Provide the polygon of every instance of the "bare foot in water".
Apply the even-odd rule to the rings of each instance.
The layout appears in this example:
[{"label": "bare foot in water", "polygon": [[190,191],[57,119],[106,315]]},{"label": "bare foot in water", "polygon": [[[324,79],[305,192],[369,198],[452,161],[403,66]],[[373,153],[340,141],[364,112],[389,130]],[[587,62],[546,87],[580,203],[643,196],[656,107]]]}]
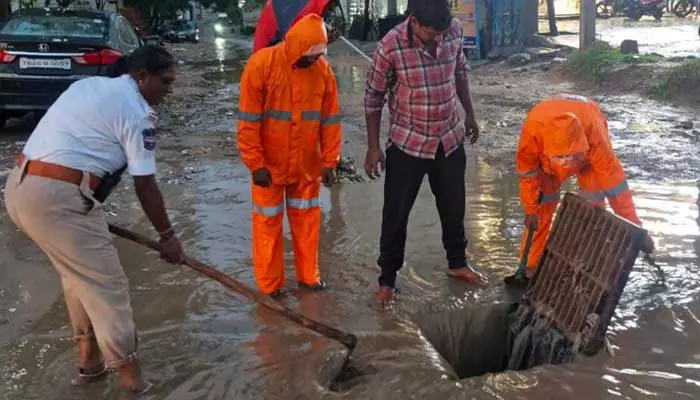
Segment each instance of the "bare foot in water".
[{"label": "bare foot in water", "polygon": [[469,266],[453,269],[447,270],[447,275],[453,278],[461,280],[481,287],[485,287],[486,285],[481,276]]},{"label": "bare foot in water", "polygon": [[382,308],[388,306],[392,302],[394,297],[395,289],[387,286],[381,286],[378,290],[375,295],[374,300],[375,305]]},{"label": "bare foot in water", "polygon": [[152,384],[144,379],[138,360],[133,360],[131,362],[115,369],[118,376],[119,383],[119,387],[125,391],[137,394],[143,394],[152,388]]}]

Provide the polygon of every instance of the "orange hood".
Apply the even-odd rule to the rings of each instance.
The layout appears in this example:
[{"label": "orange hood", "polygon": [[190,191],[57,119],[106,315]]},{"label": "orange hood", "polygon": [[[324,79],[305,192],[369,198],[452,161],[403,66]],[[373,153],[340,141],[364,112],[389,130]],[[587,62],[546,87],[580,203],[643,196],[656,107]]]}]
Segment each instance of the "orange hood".
[{"label": "orange hood", "polygon": [[589,144],[582,125],[578,118],[572,113],[566,112],[551,119],[546,125],[544,130],[547,134],[543,138],[543,153],[548,156],[555,156],[570,155],[575,153],[584,152],[589,149]]},{"label": "orange hood", "polygon": [[298,61],[310,48],[315,47],[325,52],[327,44],[327,33],[325,27],[324,22],[320,16],[316,14],[308,14],[302,18],[291,27],[285,36],[284,41],[285,52],[288,60],[292,64]]}]

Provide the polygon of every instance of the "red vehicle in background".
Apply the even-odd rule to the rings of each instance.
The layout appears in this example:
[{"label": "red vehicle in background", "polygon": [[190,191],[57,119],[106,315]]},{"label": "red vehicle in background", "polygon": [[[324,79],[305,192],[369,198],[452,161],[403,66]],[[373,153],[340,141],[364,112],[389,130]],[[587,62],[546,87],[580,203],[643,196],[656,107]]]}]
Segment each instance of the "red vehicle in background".
[{"label": "red vehicle in background", "polygon": [[253,52],[281,41],[289,28],[303,16],[314,13],[322,16],[327,22],[329,43],[333,42],[344,32],[345,24],[343,9],[338,0],[287,0],[281,1],[267,0],[260,14],[256,28],[253,44]]}]

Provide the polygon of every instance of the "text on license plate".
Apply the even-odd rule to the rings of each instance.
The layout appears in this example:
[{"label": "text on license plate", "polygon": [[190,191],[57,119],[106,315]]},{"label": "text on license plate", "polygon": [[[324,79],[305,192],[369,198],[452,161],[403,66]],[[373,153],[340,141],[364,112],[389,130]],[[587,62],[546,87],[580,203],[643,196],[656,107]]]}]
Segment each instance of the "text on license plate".
[{"label": "text on license plate", "polygon": [[71,70],[71,58],[60,59],[40,58],[29,58],[21,57],[19,61],[20,68],[23,69],[37,68],[40,69],[56,69]]}]

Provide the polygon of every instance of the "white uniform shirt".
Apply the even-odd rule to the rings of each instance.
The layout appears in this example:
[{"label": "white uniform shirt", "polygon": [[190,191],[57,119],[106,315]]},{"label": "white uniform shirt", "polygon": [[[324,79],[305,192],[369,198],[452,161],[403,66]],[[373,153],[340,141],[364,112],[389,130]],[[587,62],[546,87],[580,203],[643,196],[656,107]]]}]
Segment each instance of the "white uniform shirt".
[{"label": "white uniform shirt", "polygon": [[57,164],[102,176],[107,172],[113,173],[127,163],[129,175],[142,176],[155,174],[155,122],[158,117],[139,92],[136,83],[130,75],[124,75],[118,78],[94,77],[86,78],[73,83],[56,101],[49,109],[29,138],[23,151],[26,158]]}]

